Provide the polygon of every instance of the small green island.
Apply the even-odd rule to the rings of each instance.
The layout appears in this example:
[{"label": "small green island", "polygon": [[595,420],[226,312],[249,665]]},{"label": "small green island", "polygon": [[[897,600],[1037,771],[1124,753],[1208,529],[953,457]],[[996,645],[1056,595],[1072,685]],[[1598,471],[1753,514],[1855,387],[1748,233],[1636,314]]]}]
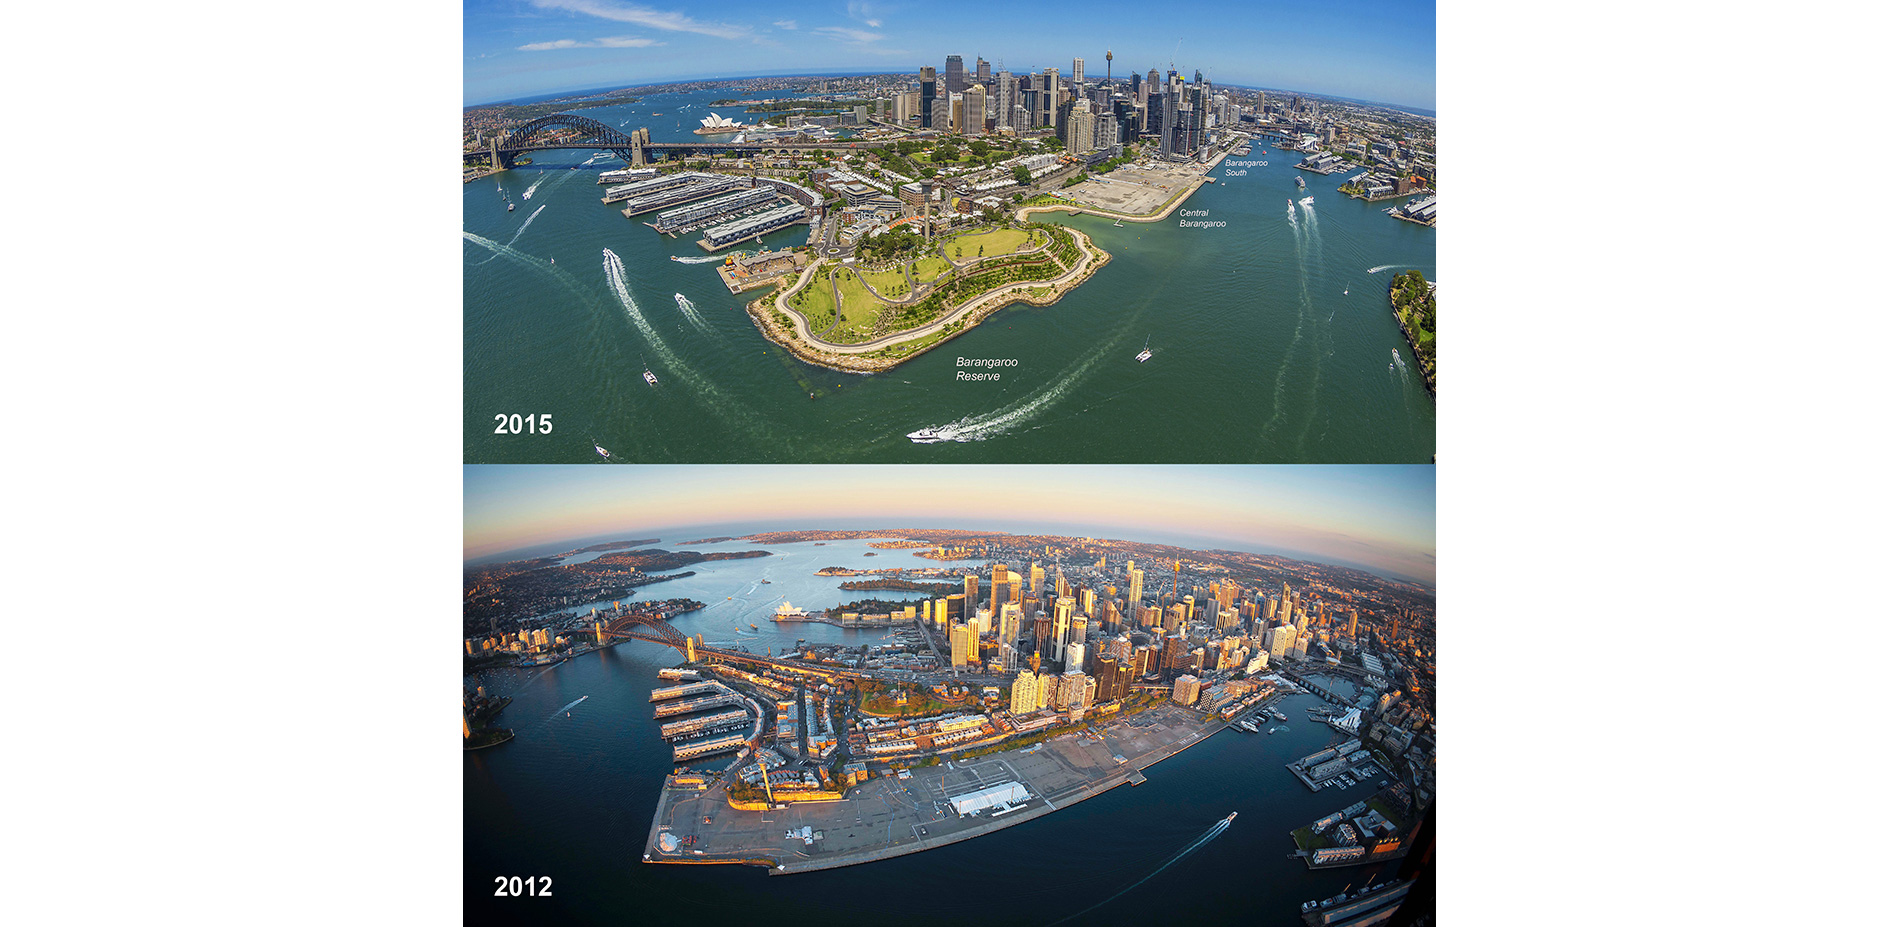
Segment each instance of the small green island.
[{"label": "small green island", "polygon": [[1111,258],[1084,233],[1066,226],[999,219],[929,241],[905,224],[861,243],[854,262],[820,260],[747,307],[752,319],[766,336],[809,363],[847,372],[866,373],[888,370],[967,331],[992,313],[1015,303],[1048,306],[1082,283]]}]

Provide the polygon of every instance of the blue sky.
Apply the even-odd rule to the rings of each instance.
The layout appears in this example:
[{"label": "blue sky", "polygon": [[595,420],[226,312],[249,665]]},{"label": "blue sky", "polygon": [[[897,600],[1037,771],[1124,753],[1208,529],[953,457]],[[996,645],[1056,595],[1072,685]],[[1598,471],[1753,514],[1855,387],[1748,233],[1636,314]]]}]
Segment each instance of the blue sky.
[{"label": "blue sky", "polygon": [[1097,78],[1105,71],[1104,51],[1113,49],[1116,75],[1166,69],[1170,57],[1185,74],[1201,68],[1211,80],[1436,109],[1436,12],[1433,0],[1327,0],[1211,3],[1198,0],[1093,0],[1083,3],[971,0],[954,3],[859,1],[818,3],[685,3],[672,0],[466,0],[464,10],[464,101],[478,103],[569,90],[721,76],[792,73],[913,71],[925,63],[941,69],[946,54],[959,54],[973,71],[977,56],[1016,72],[1053,66],[1067,74],[1072,57],[1086,58],[1086,74]]},{"label": "blue sky", "polygon": [[943,527],[1069,534],[1274,553],[1364,568],[1435,584],[1435,469],[1432,465],[1293,466],[965,465],[638,465],[475,465],[465,467],[464,553],[470,560],[531,546],[617,534],[640,536],[673,528],[728,524],[746,531],[803,528]]}]

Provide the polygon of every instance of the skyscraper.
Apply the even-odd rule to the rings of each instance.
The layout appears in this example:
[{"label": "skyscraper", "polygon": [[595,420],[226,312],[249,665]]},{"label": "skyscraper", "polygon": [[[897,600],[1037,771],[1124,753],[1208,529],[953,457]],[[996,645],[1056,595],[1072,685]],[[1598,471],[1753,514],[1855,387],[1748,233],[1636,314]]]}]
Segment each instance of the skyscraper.
[{"label": "skyscraper", "polygon": [[933,124],[933,119],[936,113],[937,82],[935,68],[924,65],[919,71],[919,81],[920,85],[918,109],[920,128],[930,128]]}]

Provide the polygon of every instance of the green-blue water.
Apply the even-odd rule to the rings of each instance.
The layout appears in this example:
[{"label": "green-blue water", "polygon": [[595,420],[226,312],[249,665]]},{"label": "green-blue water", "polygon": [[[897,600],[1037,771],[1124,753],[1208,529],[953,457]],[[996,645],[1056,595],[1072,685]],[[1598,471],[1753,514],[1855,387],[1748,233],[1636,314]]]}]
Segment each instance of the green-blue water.
[{"label": "green-blue water", "polygon": [[[1185,205],[1229,224],[1219,229],[1182,229],[1175,220],[1115,228],[1108,219],[1054,213],[1035,217],[1081,227],[1114,258],[1092,279],[1051,308],[1012,307],[944,346],[881,375],[847,375],[804,364],[763,338],[742,309],[745,298],[727,293],[711,264],[676,264],[667,256],[705,256],[691,238],[668,239],[600,203],[595,171],[623,165],[588,151],[535,153],[536,164],[464,188],[465,458],[468,462],[577,462],[595,460],[594,443],[626,462],[1430,462],[1435,451],[1435,410],[1384,297],[1391,273],[1414,267],[1435,279],[1435,231],[1400,221],[1332,190],[1343,179],[1296,172],[1294,154],[1258,145],[1249,160],[1270,164],[1201,188]],[[628,127],[650,125],[657,140],[686,138],[718,91],[650,98],[632,106],[586,114]],[[1015,358],[998,382],[957,382],[957,357]],[[495,434],[496,414],[552,415],[553,434]],[[906,436],[917,429],[950,425],[968,441],[919,444]],[[802,244],[808,229],[798,226],[766,236],[767,247]],[[1315,207],[1288,209],[1304,192],[1315,196]],[[1146,342],[1155,356],[1143,365],[1133,359]],[[681,311],[674,293],[691,300],[694,315]],[[497,185],[518,205],[508,213]],[[650,367],[660,386],[642,382]]]}]

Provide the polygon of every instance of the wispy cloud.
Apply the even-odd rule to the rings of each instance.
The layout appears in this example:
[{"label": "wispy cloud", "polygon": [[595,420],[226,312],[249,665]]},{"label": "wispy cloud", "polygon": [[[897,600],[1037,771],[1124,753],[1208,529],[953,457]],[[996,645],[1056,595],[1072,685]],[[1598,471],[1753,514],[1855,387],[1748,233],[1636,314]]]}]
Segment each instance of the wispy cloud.
[{"label": "wispy cloud", "polygon": [[698,21],[682,13],[657,10],[647,7],[606,0],[529,0],[537,8],[571,12],[668,31],[685,32],[730,39],[750,37],[753,31],[748,27]]},{"label": "wispy cloud", "polygon": [[846,27],[832,26],[813,28],[812,33],[860,44],[865,44],[880,41],[884,38],[883,34]]},{"label": "wispy cloud", "polygon": [[798,26],[797,20],[782,20],[776,21],[772,24],[784,30],[796,30]]},{"label": "wispy cloud", "polygon": [[882,21],[871,3],[866,0],[850,0],[847,6],[848,14],[866,25],[877,28],[882,26]]},{"label": "wispy cloud", "polygon": [[517,46],[520,51],[541,51],[580,48],[634,48],[658,46],[666,43],[649,38],[630,36],[610,36],[592,40],[581,40],[565,39]]}]

